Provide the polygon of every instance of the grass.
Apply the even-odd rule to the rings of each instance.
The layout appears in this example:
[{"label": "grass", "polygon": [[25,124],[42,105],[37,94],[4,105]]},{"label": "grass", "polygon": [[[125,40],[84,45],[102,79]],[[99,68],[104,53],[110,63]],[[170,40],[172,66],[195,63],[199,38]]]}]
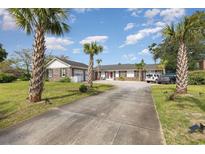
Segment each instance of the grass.
[{"label": "grass", "polygon": [[165,138],[167,144],[205,144],[205,134],[203,134],[199,132],[191,133],[193,134],[188,133],[189,127],[193,125],[193,124],[197,124],[201,123],[205,124],[205,85],[190,85],[188,88],[188,94],[186,95],[181,96],[177,96],[175,100],[173,101],[169,100],[168,97],[169,97],[171,93],[173,93],[175,89],[175,85],[153,85],[152,88],[152,93],[157,110],[158,111],[160,120]]},{"label": "grass", "polygon": [[[81,83],[73,83],[51,82],[46,82],[45,85],[45,89],[43,93],[43,101],[39,103],[29,103],[27,99],[28,95],[28,87],[29,83],[25,81],[15,81],[17,82],[0,84],[0,128],[3,128],[11,126],[30,118],[40,114],[51,109],[51,108],[65,104],[67,104],[79,99],[83,98],[87,96],[96,95],[113,87],[110,85],[94,84],[93,88],[86,93],[83,93],[79,92],[79,87]],[[46,103],[45,99],[50,101],[50,103]]]}]

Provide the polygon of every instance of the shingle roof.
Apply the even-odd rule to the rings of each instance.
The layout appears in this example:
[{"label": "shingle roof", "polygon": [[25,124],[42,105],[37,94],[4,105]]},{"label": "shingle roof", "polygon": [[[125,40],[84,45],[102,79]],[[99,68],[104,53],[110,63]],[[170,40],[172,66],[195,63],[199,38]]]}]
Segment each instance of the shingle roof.
[{"label": "shingle roof", "polygon": [[[102,65],[100,66],[100,70],[125,70],[132,69],[136,69],[136,68],[135,64],[116,64],[114,65]],[[157,64],[146,64],[145,67],[146,70],[159,70],[159,67],[158,69]]]},{"label": "shingle roof", "polygon": [[70,67],[77,67],[88,68],[88,65],[87,65],[83,63],[78,62],[65,59],[57,58],[64,62],[70,65],[72,66]]}]

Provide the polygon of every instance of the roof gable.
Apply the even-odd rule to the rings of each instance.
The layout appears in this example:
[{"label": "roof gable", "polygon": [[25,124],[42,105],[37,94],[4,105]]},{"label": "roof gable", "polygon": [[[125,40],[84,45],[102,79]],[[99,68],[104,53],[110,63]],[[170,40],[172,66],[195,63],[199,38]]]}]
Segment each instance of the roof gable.
[{"label": "roof gable", "polygon": [[66,68],[71,66],[66,63],[58,59],[55,59],[54,57],[54,59],[50,61],[47,65],[47,68],[51,69],[56,68]]},{"label": "roof gable", "polygon": [[46,67],[49,68],[64,68],[69,67],[78,68],[82,68],[87,69],[88,67],[89,66],[83,63],[78,62],[64,59],[58,58],[57,57],[51,60],[51,61],[47,63]]},{"label": "roof gable", "polygon": [[88,68],[88,65],[85,64],[80,62],[70,60],[62,59],[59,58],[59,59],[68,64],[72,67],[79,67],[84,68]]}]

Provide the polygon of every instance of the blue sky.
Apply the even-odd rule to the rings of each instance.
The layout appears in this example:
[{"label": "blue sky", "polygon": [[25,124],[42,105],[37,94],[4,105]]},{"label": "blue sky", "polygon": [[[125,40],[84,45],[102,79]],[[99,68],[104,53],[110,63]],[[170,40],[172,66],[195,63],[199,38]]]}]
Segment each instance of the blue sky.
[{"label": "blue sky", "polygon": [[[70,19],[67,23],[71,26],[71,30],[62,37],[51,35],[46,35],[47,53],[51,52],[55,55],[65,55],[70,57],[70,59],[82,62],[87,63],[89,56],[83,53],[82,44],[86,42],[96,41],[100,44],[104,46],[104,52],[95,57],[95,59],[100,58],[103,60],[102,64],[130,63],[137,63],[143,58],[146,63],[154,63],[152,56],[147,49],[150,44],[154,42],[159,42],[163,39],[160,32],[165,24],[175,23],[182,19],[183,16],[191,14],[197,10],[205,10],[205,9],[72,9],[70,13]],[[32,48],[33,39],[33,35],[26,35],[26,33],[18,29],[9,14],[5,9],[0,9],[0,41],[6,49],[10,56],[12,56],[13,51],[25,48]]]}]

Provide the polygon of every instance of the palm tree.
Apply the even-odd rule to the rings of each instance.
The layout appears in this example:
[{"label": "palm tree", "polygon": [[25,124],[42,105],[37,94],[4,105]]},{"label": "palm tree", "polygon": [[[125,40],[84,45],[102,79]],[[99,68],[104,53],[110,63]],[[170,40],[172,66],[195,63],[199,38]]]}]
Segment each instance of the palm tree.
[{"label": "palm tree", "polygon": [[98,46],[96,42],[92,42],[90,43],[85,43],[83,47],[84,49],[84,51],[85,53],[90,55],[89,63],[88,72],[88,83],[91,88],[93,84],[93,82],[92,84],[93,76],[93,63],[94,55],[96,55],[103,51],[103,46],[99,45]]},{"label": "palm tree", "polygon": [[135,65],[139,73],[138,78],[139,81],[143,80],[142,79],[142,71],[144,70],[145,64],[144,60],[142,59],[140,63],[136,64]]},{"label": "palm tree", "polygon": [[162,70],[163,70],[163,74],[167,73],[165,71],[165,70],[167,62],[167,60],[161,60],[159,64],[157,64],[157,69]]},{"label": "palm tree", "polygon": [[99,74],[100,70],[100,64],[102,63],[102,59],[96,59],[96,63],[98,64],[98,69],[97,67],[98,71],[98,80],[100,78]]},{"label": "palm tree", "polygon": [[46,32],[48,34],[63,35],[64,32],[68,32],[70,28],[65,22],[68,18],[68,10],[59,8],[41,9],[20,9],[16,8],[18,9],[7,9],[15,20],[17,26],[24,30],[27,34],[35,33],[34,38],[33,50],[32,63],[32,76],[30,82],[29,94],[29,98],[30,102],[36,102],[41,101],[41,97],[43,90],[43,82],[45,69],[44,68],[44,62],[45,56],[44,54],[46,49],[45,42],[45,36]]},{"label": "palm tree", "polygon": [[165,37],[165,39],[169,40],[170,43],[173,43],[174,41],[178,41],[179,47],[177,55],[177,60],[176,79],[176,93],[179,94],[183,94],[187,93],[188,81],[188,61],[187,44],[185,43],[195,41],[197,36],[202,35],[200,34],[204,35],[205,21],[205,13],[203,12],[197,12],[193,15],[188,17],[184,17],[184,18],[181,22],[176,25],[167,25],[163,30],[163,34]]}]

